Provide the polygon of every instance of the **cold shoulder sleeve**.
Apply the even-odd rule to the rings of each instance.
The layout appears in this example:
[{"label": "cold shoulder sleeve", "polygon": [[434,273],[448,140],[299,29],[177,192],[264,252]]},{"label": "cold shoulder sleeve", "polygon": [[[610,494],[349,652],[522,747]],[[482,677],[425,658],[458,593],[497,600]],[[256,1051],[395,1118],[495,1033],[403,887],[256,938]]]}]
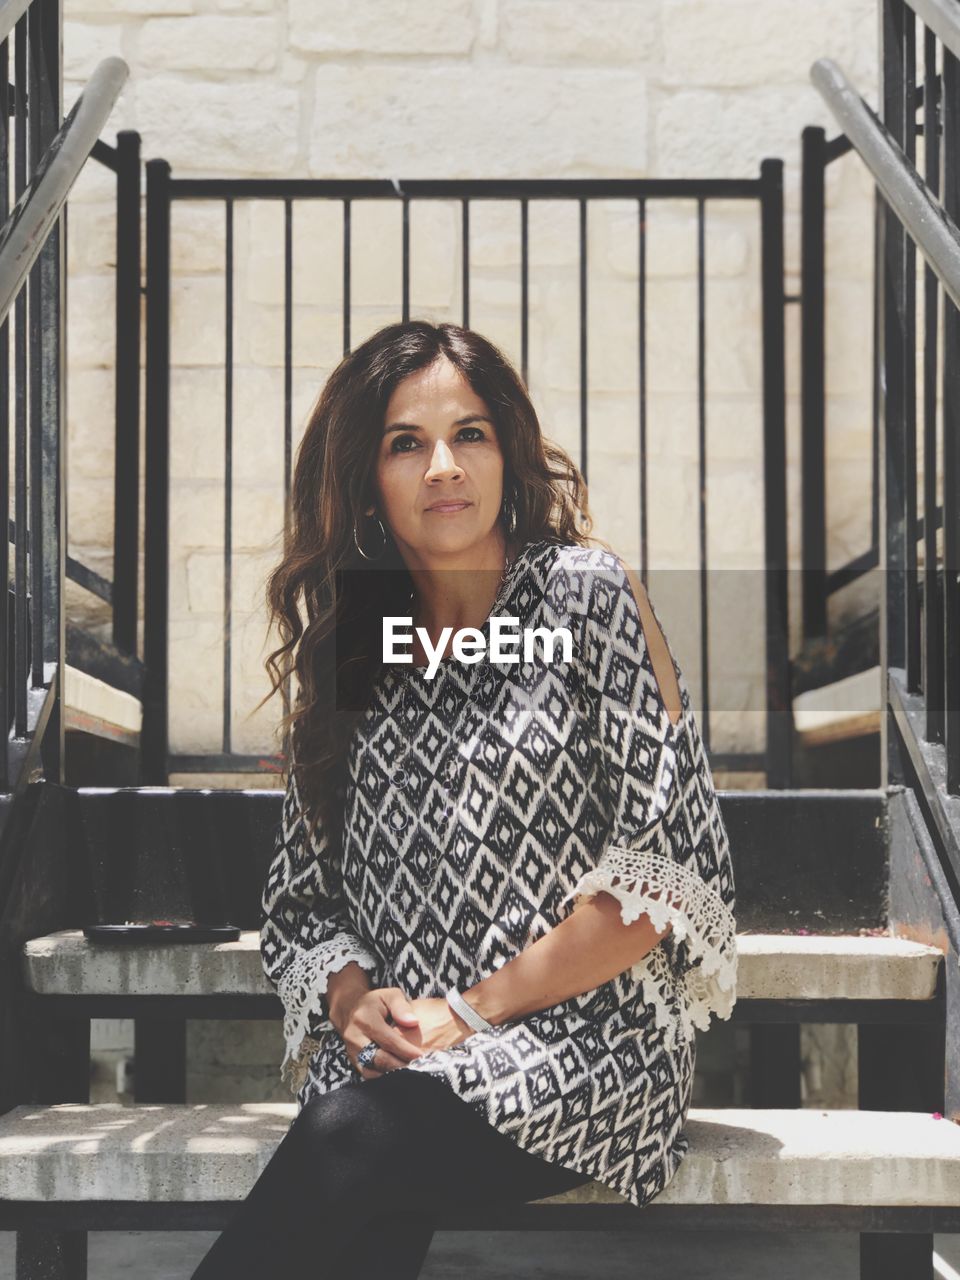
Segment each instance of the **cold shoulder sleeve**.
[{"label": "cold shoulder sleeve", "polygon": [[294,772],[291,768],[286,788],[272,856],[261,899],[260,951],[264,972],[283,1002],[286,1052],[281,1069],[281,1077],[289,1079],[291,1092],[297,1092],[306,1078],[308,1058],[320,1045],[317,1035],[332,1030],[325,993],[330,976],[354,960],[370,973],[378,972],[379,959],[358,935],[350,920],[343,900],[340,867],[321,825],[311,839],[302,810]]},{"label": "cold shoulder sleeve", "polygon": [[646,912],[657,932],[673,927],[632,970],[647,1000],[655,1006],[657,1024],[670,1028],[673,1037],[692,1038],[694,1026],[707,1030],[711,1014],[728,1019],[736,998],[737,965],[734,882],[728,841],[707,760],[685,692],[678,721],[672,723],[655,673],[630,576],[618,557],[606,552],[591,552],[583,590],[574,660],[583,706],[600,751],[611,824],[609,838],[594,868],[584,873],[563,901],[583,899],[605,890],[620,902],[622,922],[629,924]]}]

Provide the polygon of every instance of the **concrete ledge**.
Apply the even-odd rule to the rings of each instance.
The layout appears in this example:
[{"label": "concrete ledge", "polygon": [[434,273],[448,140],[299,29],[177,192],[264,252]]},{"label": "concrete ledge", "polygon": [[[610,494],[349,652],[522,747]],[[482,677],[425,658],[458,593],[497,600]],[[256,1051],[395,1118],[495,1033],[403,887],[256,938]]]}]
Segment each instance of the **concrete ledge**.
[{"label": "concrete ledge", "polygon": [[[691,1145],[674,1178],[657,1198],[657,1204],[692,1205],[956,1206],[960,1201],[960,1125],[922,1113],[795,1110],[692,1109],[685,1129]],[[230,1105],[91,1105],[19,1106],[0,1118],[0,1199],[23,1202],[106,1201],[183,1203],[244,1199],[296,1115],[295,1102]],[[624,1203],[624,1198],[602,1184],[593,1182],[538,1204]]]},{"label": "concrete ledge", "polygon": [[881,667],[874,667],[836,681],[828,685],[799,694],[793,700],[794,725],[800,739],[807,746],[817,746],[879,732],[881,699]]},{"label": "concrete ledge", "polygon": [[138,745],[142,726],[142,705],[138,699],[75,667],[66,664],[64,684],[65,728],[69,730],[79,730],[130,745]]},{"label": "concrete ledge", "polygon": [[[268,995],[274,993],[262,970],[258,933],[246,930],[237,942],[213,944],[119,945],[92,943],[78,930],[58,932],[26,942],[23,952],[23,976],[28,988],[41,995]],[[739,934],[738,999],[884,999],[921,1000],[933,997],[942,953],[934,947],[890,936]]]}]

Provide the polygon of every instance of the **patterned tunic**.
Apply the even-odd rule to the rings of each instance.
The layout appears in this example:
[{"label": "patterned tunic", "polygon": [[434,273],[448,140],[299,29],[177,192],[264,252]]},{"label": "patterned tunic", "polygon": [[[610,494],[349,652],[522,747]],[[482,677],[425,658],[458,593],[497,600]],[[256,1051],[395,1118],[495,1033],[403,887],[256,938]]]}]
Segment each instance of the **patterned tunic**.
[{"label": "patterned tunic", "polygon": [[601,1181],[639,1207],[668,1183],[689,1147],[684,1133],[695,1065],[695,1028],[708,1029],[710,1014],[728,1019],[736,996],[735,890],[727,836],[685,681],[674,659],[683,711],[672,725],[654,673],[630,580],[619,558],[605,550],[544,540],[527,543],[508,570],[482,631],[488,640],[493,616],[518,619],[521,627],[569,628],[572,659],[549,661],[541,644],[532,660],[514,662],[443,660],[433,678],[413,665],[383,664],[351,742],[342,847],[333,851],[321,830],[309,841],[292,772],[263,896],[261,951],[264,970],[284,1001],[286,1052],[282,1068],[302,1107],[311,1096],[360,1080],[329,1017],[324,993],[330,975],[355,959],[376,987],[399,986],[409,998],[440,997],[454,984],[462,991],[489,975],[560,923],[582,900],[603,889],[618,899],[626,925],[646,912],[657,930],[674,927],[641,961],[596,988],[416,1059],[401,1069],[434,1073],[517,1146]]}]

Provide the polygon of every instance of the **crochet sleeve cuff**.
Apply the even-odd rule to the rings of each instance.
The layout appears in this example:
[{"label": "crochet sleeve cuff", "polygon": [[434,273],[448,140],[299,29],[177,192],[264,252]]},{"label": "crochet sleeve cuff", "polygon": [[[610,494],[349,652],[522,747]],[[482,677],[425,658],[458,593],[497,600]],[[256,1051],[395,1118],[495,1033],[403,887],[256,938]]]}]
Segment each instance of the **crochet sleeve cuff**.
[{"label": "crochet sleeve cuff", "polygon": [[308,1060],[321,1044],[317,1037],[327,1031],[335,1030],[330,1019],[326,993],[330,976],[354,961],[373,975],[378,971],[378,959],[350,929],[344,929],[311,949],[300,952],[279,978],[276,989],[284,1005],[284,1024],[285,1054],[281,1068],[281,1077],[289,1081],[291,1092],[298,1092],[306,1077]]},{"label": "crochet sleeve cuff", "polygon": [[[706,884],[697,871],[649,848],[630,848],[611,844],[605,849],[596,867],[582,876],[564,901],[574,898],[574,904],[605,890],[620,902],[621,920],[627,926],[646,912],[658,933],[671,924],[672,932],[653,947],[630,971],[641,986],[645,1001],[654,1006],[656,1026],[667,1028],[675,1045],[678,1035],[691,1039],[695,1027],[707,1031],[711,1014],[728,1020],[736,999],[737,959],[735,918],[720,896]],[[681,951],[685,952],[685,961],[677,958]]]}]

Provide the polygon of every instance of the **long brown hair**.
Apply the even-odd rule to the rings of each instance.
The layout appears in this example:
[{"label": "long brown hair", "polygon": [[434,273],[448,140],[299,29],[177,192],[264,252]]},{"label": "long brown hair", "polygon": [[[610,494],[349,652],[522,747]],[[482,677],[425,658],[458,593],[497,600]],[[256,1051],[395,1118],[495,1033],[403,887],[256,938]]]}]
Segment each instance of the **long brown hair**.
[{"label": "long brown hair", "polygon": [[354,530],[362,548],[374,557],[382,541],[378,525],[362,514],[376,500],[375,473],[387,406],[392,392],[402,380],[446,355],[488,407],[504,459],[504,533],[520,547],[540,539],[582,545],[593,542],[585,481],[566,451],[543,437],[538,417],[520,377],[503,352],[477,332],[452,324],[419,319],[386,325],[344,357],[326,382],[308,420],[295,462],[283,557],[266,581],[270,626],[276,623],[282,643],[264,660],[272,686],[260,707],[294,674],[298,690],[294,705],[277,726],[283,737],[292,732],[288,766],[293,767],[310,835],[321,823],[334,851],[340,847],[349,740],[382,664],[381,641],[383,616],[407,613],[412,580],[387,525],[384,551],[375,562],[365,560],[355,545]]}]

